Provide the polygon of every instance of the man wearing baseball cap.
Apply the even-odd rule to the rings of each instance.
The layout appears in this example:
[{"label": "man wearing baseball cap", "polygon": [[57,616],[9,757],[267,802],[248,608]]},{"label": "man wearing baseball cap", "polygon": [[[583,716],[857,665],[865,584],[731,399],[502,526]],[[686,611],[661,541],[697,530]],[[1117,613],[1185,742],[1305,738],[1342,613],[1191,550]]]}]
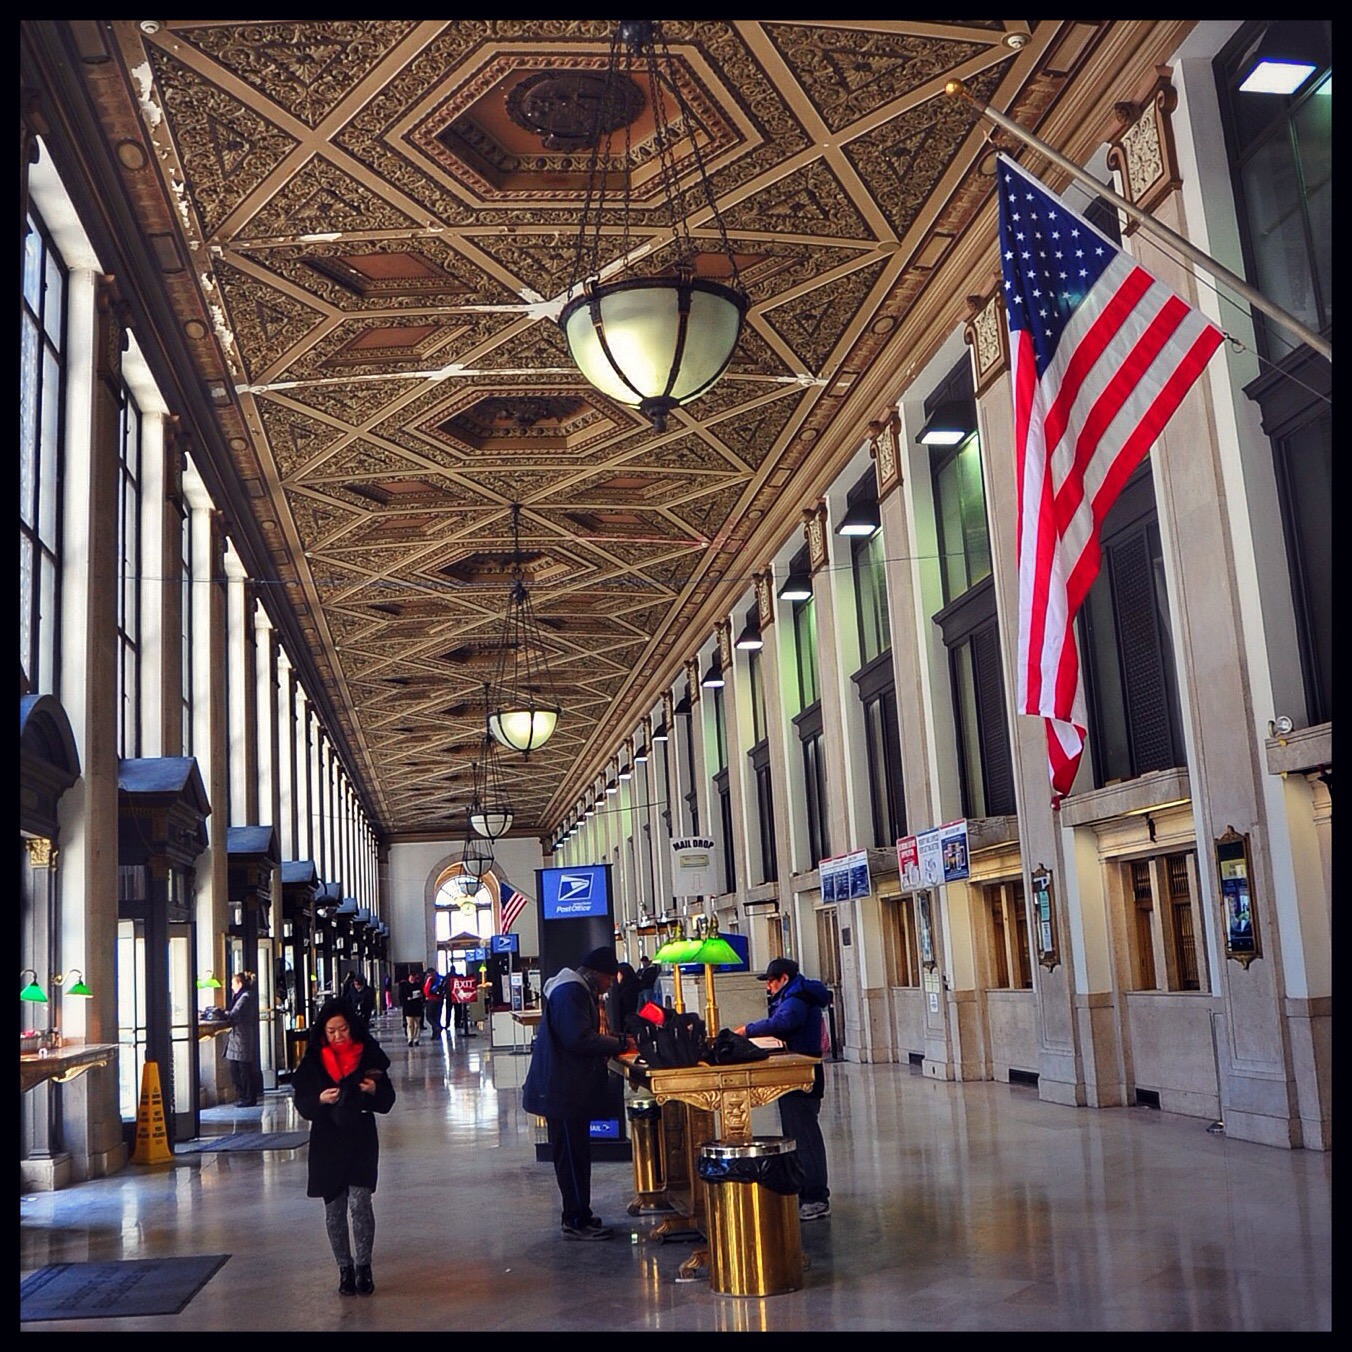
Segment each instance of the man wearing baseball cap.
[{"label": "man wearing baseball cap", "polygon": [[[768,1018],[748,1023],[734,1031],[749,1037],[771,1036],[782,1040],[789,1051],[816,1057],[822,1056],[824,1011],[833,998],[824,983],[804,977],[794,959],[779,957],[772,959],[758,979],[764,981],[768,1000]],[[814,1083],[811,1091],[794,1091],[781,1096],[777,1101],[783,1135],[794,1140],[804,1175],[804,1184],[799,1200],[800,1221],[808,1221],[830,1216],[826,1152],[818,1120],[824,1089],[824,1073],[820,1061],[814,1069]]]},{"label": "man wearing baseball cap", "polygon": [[562,1201],[561,1234],[568,1239],[604,1241],[613,1238],[613,1231],[591,1212],[591,1151],[590,1122],[607,1114],[608,1059],[629,1048],[630,1039],[600,1033],[599,1002],[614,980],[619,966],[613,947],[592,949],[574,968],[563,968],[543,986],[542,1021],[532,1044],[532,1060],[523,1085],[523,1106],[526,1111],[546,1118],[553,1162]]}]

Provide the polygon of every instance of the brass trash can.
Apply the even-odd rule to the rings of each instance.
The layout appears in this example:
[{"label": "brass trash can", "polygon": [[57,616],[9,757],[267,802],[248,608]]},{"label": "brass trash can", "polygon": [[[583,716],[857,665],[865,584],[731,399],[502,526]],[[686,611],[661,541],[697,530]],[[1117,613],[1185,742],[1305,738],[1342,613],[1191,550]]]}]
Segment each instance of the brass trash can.
[{"label": "brass trash can", "polygon": [[630,1215],[657,1212],[667,1212],[672,1209],[664,1196],[666,1185],[662,1143],[661,1108],[654,1098],[639,1095],[626,1104],[636,1196],[627,1209]]},{"label": "brass trash can", "polygon": [[700,1147],[698,1173],[706,1188],[710,1287],[718,1294],[757,1297],[801,1290],[804,1269],[797,1198],[803,1178],[794,1140],[780,1137],[758,1137],[745,1144],[708,1143]]}]

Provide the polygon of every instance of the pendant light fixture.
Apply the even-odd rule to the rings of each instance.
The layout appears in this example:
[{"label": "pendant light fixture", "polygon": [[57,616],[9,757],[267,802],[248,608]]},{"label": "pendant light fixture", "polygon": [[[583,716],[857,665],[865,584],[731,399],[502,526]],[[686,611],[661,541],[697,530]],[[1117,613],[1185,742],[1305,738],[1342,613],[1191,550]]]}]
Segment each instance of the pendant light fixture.
[{"label": "pendant light fixture", "polygon": [[[585,378],[605,395],[642,412],[659,432],[665,430],[668,413],[706,393],[727,369],[740,334],[748,302],[706,172],[697,122],[681,89],[681,77],[658,20],[622,20],[612,34],[605,82],[591,127],[591,148],[586,195],[566,301],[559,319],[571,356]],[[634,170],[646,163],[659,178],[660,206],[653,223],[671,238],[655,251],[651,235],[632,239]],[[718,236],[719,258],[709,241],[696,248],[684,204],[688,192]],[[641,147],[631,144],[631,129],[646,103],[654,131]],[[658,270],[640,275],[632,270],[638,255],[651,255],[647,265]],[[689,156],[677,159],[675,148],[688,137]],[[697,194],[688,182],[687,165],[693,165],[698,181]],[[614,141],[617,131],[624,135],[619,155]]]},{"label": "pendant light fixture", "polygon": [[553,736],[561,710],[553,694],[553,684],[545,656],[546,646],[524,579],[524,566],[520,543],[520,504],[512,504],[513,559],[512,582],[502,631],[497,669],[491,690],[486,692],[487,732],[503,746],[527,756]]},{"label": "pendant light fixture", "polygon": [[[482,750],[482,764],[476,762],[471,769],[471,801],[468,811],[470,826],[477,835],[492,841],[504,836],[513,823],[514,813],[503,787],[498,758],[498,743],[485,731]],[[485,717],[490,715],[489,687],[485,684]]]}]

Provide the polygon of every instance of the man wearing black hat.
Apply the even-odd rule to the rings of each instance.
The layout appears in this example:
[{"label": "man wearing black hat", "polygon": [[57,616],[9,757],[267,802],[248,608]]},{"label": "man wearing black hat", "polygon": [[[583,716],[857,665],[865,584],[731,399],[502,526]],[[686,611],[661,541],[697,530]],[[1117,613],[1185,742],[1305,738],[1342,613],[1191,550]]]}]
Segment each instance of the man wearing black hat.
[{"label": "man wearing black hat", "polygon": [[[768,1018],[748,1023],[734,1031],[749,1037],[774,1037],[783,1040],[788,1051],[818,1057],[822,1055],[824,1010],[832,1001],[831,993],[823,983],[803,977],[795,960],[781,957],[773,959],[758,979],[764,981],[768,1000]],[[793,1139],[805,1175],[799,1203],[800,1221],[822,1219],[830,1214],[826,1151],[818,1118],[824,1090],[824,1073],[820,1063],[814,1069],[814,1085],[811,1091],[794,1091],[780,1097],[777,1101],[783,1135]]]},{"label": "man wearing black hat", "polygon": [[613,982],[619,967],[614,948],[604,947],[591,950],[575,968],[562,968],[543,988],[542,1019],[532,1046],[532,1059],[523,1087],[523,1109],[546,1119],[554,1167],[562,1201],[562,1234],[567,1239],[610,1240],[614,1232],[591,1212],[591,1153],[590,1122],[607,1114],[608,1059],[627,1049],[632,1040],[600,1033],[599,1002]]}]

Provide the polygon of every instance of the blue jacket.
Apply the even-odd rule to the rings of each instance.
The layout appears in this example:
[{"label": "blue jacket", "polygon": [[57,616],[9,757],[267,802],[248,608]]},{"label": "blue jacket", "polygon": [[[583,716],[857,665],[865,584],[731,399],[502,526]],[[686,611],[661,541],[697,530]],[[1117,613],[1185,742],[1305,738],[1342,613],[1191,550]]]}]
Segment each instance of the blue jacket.
[{"label": "blue jacket", "polygon": [[577,1120],[604,1116],[609,1109],[607,1060],[625,1047],[623,1039],[600,1034],[597,999],[583,977],[570,968],[563,968],[545,985],[541,1020],[531,1047],[531,1061],[523,1086],[523,1109],[546,1118]]},{"label": "blue jacket", "polygon": [[783,988],[769,998],[768,1018],[746,1024],[746,1037],[771,1036],[785,1041],[787,1051],[818,1057],[822,1055],[822,1033],[823,1011],[832,1001],[831,991],[822,983],[805,977],[800,973],[790,979]]}]

